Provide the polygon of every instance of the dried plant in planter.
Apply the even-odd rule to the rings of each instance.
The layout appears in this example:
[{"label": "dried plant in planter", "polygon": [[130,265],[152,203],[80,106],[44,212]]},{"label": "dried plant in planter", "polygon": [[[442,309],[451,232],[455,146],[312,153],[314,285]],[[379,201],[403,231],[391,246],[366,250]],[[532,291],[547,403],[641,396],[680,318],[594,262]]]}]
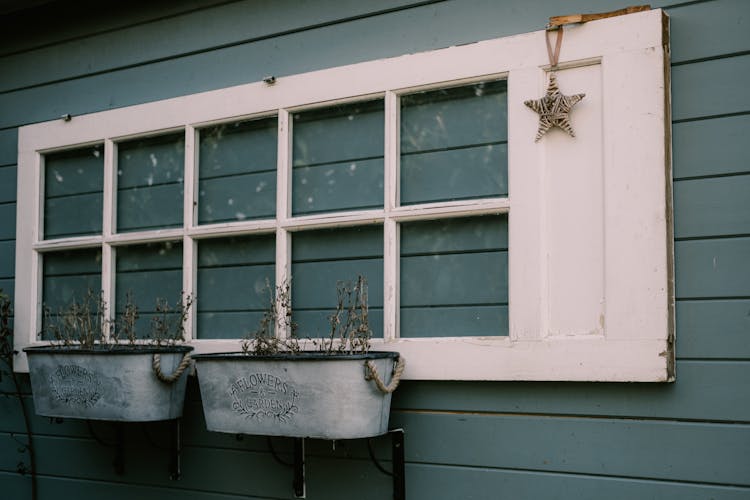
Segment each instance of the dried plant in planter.
[{"label": "dried plant in planter", "polygon": [[[297,323],[292,320],[291,297],[291,283],[287,281],[273,289],[267,279],[265,287],[268,297],[268,306],[264,311],[256,329],[244,337],[241,343],[242,353],[260,355],[272,355],[281,352],[300,352],[302,348],[300,341],[297,337]],[[282,339],[276,336],[275,332],[277,327],[287,330],[291,334],[289,338]]]},{"label": "dried plant in planter", "polygon": [[117,345],[124,341],[131,345],[136,345],[139,340],[148,345],[170,345],[184,341],[185,325],[189,311],[194,301],[193,296],[182,293],[176,305],[172,307],[165,298],[156,298],[156,315],[152,318],[149,333],[139,339],[136,326],[140,315],[131,290],[127,292],[122,314],[115,320],[106,319],[107,304],[101,293],[97,294],[89,289],[80,302],[73,300],[66,308],[59,308],[55,315],[47,305],[43,307],[44,320],[42,333],[56,345],[66,346],[79,345],[84,348],[91,349],[98,345]]},{"label": "dried plant in planter", "polygon": [[90,288],[80,302],[74,300],[65,308],[59,308],[54,318],[51,309],[45,305],[43,309],[44,318],[43,329],[47,334],[48,338],[52,339],[59,344],[66,346],[78,344],[85,348],[91,348],[98,343],[107,343],[112,329],[112,323],[104,317],[106,308],[106,304],[101,293],[96,294]]},{"label": "dried plant in planter", "polygon": [[184,341],[185,328],[184,327],[189,310],[194,300],[192,295],[182,293],[180,299],[175,307],[171,307],[165,298],[157,298],[156,303],[156,309],[157,313],[151,320],[151,335],[150,339],[157,345],[168,345]]},{"label": "dried plant in planter", "polygon": [[[270,355],[281,353],[299,353],[305,351],[304,342],[308,341],[320,352],[326,354],[364,354],[369,351],[372,332],[369,323],[367,284],[364,276],[360,276],[353,282],[337,281],[337,304],[335,310],[328,316],[330,329],[327,337],[311,339],[300,339],[297,333],[299,325],[292,319],[291,286],[289,280],[273,289],[267,281],[266,287],[269,296],[268,307],[263,313],[257,328],[246,336],[241,343],[242,350],[245,354]],[[291,335],[287,338],[279,338],[275,333],[277,328],[287,330]]]},{"label": "dried plant in planter", "polygon": [[81,302],[74,301],[53,316],[46,308],[44,329],[45,337],[54,339],[49,346],[38,345],[26,348],[35,407],[38,414],[47,416],[135,422],[175,419],[182,415],[183,403],[192,346],[176,345],[185,338],[184,324],[193,301],[191,296],[180,295],[179,303],[173,307],[164,299],[157,299],[156,311],[148,331],[137,335],[139,315],[132,293],[128,293],[116,321],[110,320],[107,305],[101,296],[89,291]]},{"label": "dried plant in planter", "polygon": [[[336,307],[328,317],[330,329],[322,338],[300,340],[292,315],[289,282],[272,289],[269,285],[269,304],[258,325],[242,342],[242,352],[208,353],[194,355],[206,423],[209,430],[220,432],[329,439],[349,439],[376,436],[387,432],[391,394],[397,387],[404,369],[404,360],[397,352],[370,351],[370,330],[366,280],[360,276],[354,282],[337,282]],[[275,335],[277,329],[291,332],[290,338]],[[310,349],[302,348],[305,342],[310,342]]]},{"label": "dried plant in planter", "polygon": [[339,281],[337,285],[337,305],[335,311],[329,316],[330,332],[328,338],[321,341],[320,350],[327,353],[367,353],[370,348],[370,340],[372,336],[372,331],[369,325],[369,316],[367,282],[361,274],[354,283]]},{"label": "dried plant in planter", "polygon": [[116,326],[111,333],[111,338],[115,344],[124,338],[132,345],[135,344],[137,339],[136,324],[140,316],[138,310],[137,305],[135,304],[132,291],[129,290],[126,294],[126,301],[123,312],[116,322]]}]

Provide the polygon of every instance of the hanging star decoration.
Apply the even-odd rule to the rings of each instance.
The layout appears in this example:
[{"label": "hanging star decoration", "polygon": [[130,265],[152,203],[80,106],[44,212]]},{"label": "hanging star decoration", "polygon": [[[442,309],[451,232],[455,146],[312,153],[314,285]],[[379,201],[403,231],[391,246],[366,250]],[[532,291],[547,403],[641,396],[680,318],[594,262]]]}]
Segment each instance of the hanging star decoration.
[{"label": "hanging star decoration", "polygon": [[582,93],[569,96],[564,95],[559,91],[555,73],[550,73],[548,88],[544,97],[536,100],[530,100],[524,101],[524,104],[539,114],[539,126],[535,140],[537,143],[545,133],[551,128],[556,126],[568,133],[572,137],[576,137],[571,124],[569,115],[573,106],[582,100],[586,95]]}]

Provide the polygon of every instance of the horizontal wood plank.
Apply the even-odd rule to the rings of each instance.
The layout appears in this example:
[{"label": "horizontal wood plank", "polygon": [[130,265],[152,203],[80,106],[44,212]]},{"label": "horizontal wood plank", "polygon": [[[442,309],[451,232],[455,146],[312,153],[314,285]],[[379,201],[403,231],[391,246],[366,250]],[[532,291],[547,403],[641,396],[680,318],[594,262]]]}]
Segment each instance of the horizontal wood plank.
[{"label": "horizontal wood plank", "polygon": [[750,268],[747,264],[747,258],[750,253],[750,237],[741,238],[679,241],[675,244],[676,294],[677,299],[694,298],[750,297]]},{"label": "horizontal wood plank", "polygon": [[400,258],[401,274],[401,306],[468,305],[466,304],[504,303],[508,302],[508,275],[507,252],[501,251],[476,253],[419,256]]},{"label": "horizontal wood plank", "polygon": [[[87,36],[93,33],[112,31],[134,25],[151,22],[158,19],[166,18],[224,2],[224,0],[193,0],[167,1],[158,7],[147,1],[135,0],[132,5],[138,5],[137,9],[128,8],[112,9],[101,11],[93,10],[84,4],[51,6],[51,10],[44,10],[50,17],[40,17],[40,11],[33,9],[16,11],[7,17],[9,31],[7,45],[3,46],[2,54],[8,54],[33,50],[37,47],[54,44]],[[39,29],[30,34],[22,28],[31,19],[39,25]]]},{"label": "horizontal wood plank", "polygon": [[116,271],[125,273],[129,272],[168,269],[181,269],[182,265],[182,242],[168,242],[166,243],[159,243],[142,245],[126,246],[117,249],[117,256]]},{"label": "horizontal wood plank", "polygon": [[273,117],[264,119],[224,123],[199,130],[199,174],[201,180],[217,177],[275,170],[276,166],[277,144],[277,119]]},{"label": "horizontal wood plank", "polygon": [[[65,39],[71,36],[70,30],[81,31],[67,42],[63,40],[53,46],[30,50],[0,58],[0,65],[17,69],[0,77],[0,91],[24,86],[100,72],[123,66],[135,66],[155,60],[167,59],[180,55],[250,40],[251,44],[256,40],[305,29],[320,24],[334,23],[342,18],[365,15],[375,10],[372,5],[355,3],[342,5],[334,0],[319,1],[314,5],[298,1],[284,1],[259,8],[257,2],[250,0],[228,3],[223,0],[213,0],[224,5],[174,16],[165,16],[169,4],[149,14],[156,20],[141,19],[130,25],[127,20],[144,13],[147,2],[141,2],[138,9],[118,9],[117,15],[99,17],[88,12],[73,23],[67,23],[69,27],[64,33]],[[384,0],[377,5],[378,10],[398,7],[410,4],[414,0]],[[71,58],[60,58],[60,50],[78,56]],[[207,4],[206,0],[192,1],[193,4]],[[33,33],[35,38],[45,35],[50,36],[46,33]],[[45,67],[44,74],[39,74],[39,66]],[[38,61],[36,71],[32,60]],[[99,25],[89,25],[95,19]],[[114,30],[109,27],[113,24],[118,25]],[[131,50],[135,44],[140,50]],[[83,27],[88,28],[90,32],[82,31]]]},{"label": "horizontal wood plank", "polygon": [[54,252],[44,255],[44,273],[46,277],[65,276],[73,276],[81,274],[89,274],[100,273],[101,269],[101,250],[98,248],[86,249]]},{"label": "horizontal wood plank", "polygon": [[677,120],[686,120],[742,112],[750,112],[750,94],[746,92],[745,80],[750,77],[750,54],[672,67],[672,119]]},{"label": "horizontal wood plank", "polygon": [[[197,490],[186,490],[174,484],[169,485],[153,486],[134,483],[120,482],[116,480],[107,482],[66,478],[51,476],[39,476],[37,480],[39,498],[75,498],[81,500],[93,500],[103,498],[110,500],[131,500],[135,498],[143,500],[272,500],[265,496],[248,496],[241,494],[233,494],[219,493]],[[31,487],[29,474],[24,476],[6,472],[0,472],[0,481],[3,485],[4,493],[9,495],[7,499],[19,499],[30,498]]]},{"label": "horizontal wood plank", "polygon": [[255,331],[258,327],[259,323],[263,317],[263,313],[259,311],[199,311],[197,314],[197,334],[193,338],[204,339],[217,339],[242,338]]},{"label": "horizontal wood plank", "polygon": [[251,174],[235,175],[228,177],[201,179],[198,186],[198,220],[200,224],[205,224],[228,221],[239,221],[249,219],[271,218],[275,217],[276,171]]},{"label": "horizontal wood plank", "polygon": [[750,234],[750,174],[746,175],[678,181],[674,183],[675,238],[687,238]]},{"label": "horizontal wood plank", "polygon": [[671,58],[673,63],[713,57],[745,51],[749,49],[747,34],[748,27],[747,20],[750,13],[750,5],[743,0],[722,0],[703,2],[669,2],[677,5],[677,7],[667,9],[670,19]]},{"label": "horizontal wood plank", "polygon": [[369,301],[370,306],[383,307],[383,258],[363,258],[363,259],[304,263],[292,263],[293,303],[295,309],[327,309],[331,311],[337,306],[336,291],[338,281],[354,283],[360,274],[367,280]]},{"label": "horizontal wood plank", "polygon": [[157,228],[166,228],[183,226],[183,201],[184,189],[182,183],[175,183],[128,189],[118,189],[117,198],[117,231],[122,232],[143,230]]},{"label": "horizontal wood plank", "polygon": [[246,265],[273,264],[275,257],[275,234],[268,235],[206,239],[198,242],[198,267],[205,269],[216,267]]},{"label": "horizontal wood plank", "polygon": [[[14,164],[0,167],[0,204],[7,203],[11,203],[16,201],[16,192],[17,168]],[[0,219],[3,221],[0,225],[5,223],[6,219]]]},{"label": "horizontal wood plank", "polygon": [[474,305],[469,307],[454,306],[450,307],[417,307],[401,308],[400,313],[400,329],[402,337],[469,336],[508,335],[508,305]]},{"label": "horizontal wood plank", "polygon": [[370,225],[348,228],[325,230],[301,231],[292,235],[292,260],[297,263],[301,262],[323,260],[330,260],[371,257],[382,257],[383,251],[383,231],[381,225]]},{"label": "horizontal wood plank", "polygon": [[675,179],[703,176],[744,173],[750,171],[750,167],[746,160],[747,131],[750,130],[750,114],[712,119],[678,123],[673,125],[673,153],[674,157],[673,174]]},{"label": "horizontal wood plank", "polygon": [[566,500],[574,498],[578,500],[624,500],[641,499],[678,500],[704,500],[708,498],[726,500],[745,500],[750,492],[749,488],[707,485],[692,483],[680,483],[640,479],[618,478],[593,475],[564,474],[522,470],[481,468],[457,466],[439,466],[427,464],[407,464],[407,490],[411,499],[414,491],[419,499],[450,500],[469,497],[473,500],[496,500],[500,498],[512,498],[516,500]]},{"label": "horizontal wood plank", "polygon": [[[579,473],[593,472],[608,475],[750,486],[750,478],[747,474],[748,444],[750,440],[750,425],[660,422],[631,420],[627,422],[611,419],[563,418],[538,417],[525,415],[499,417],[490,415],[411,412],[393,414],[392,425],[404,428],[409,441],[418,445],[405,447],[407,460],[439,464],[523,469]],[[488,439],[503,446],[486,446]],[[720,456],[722,467],[715,466]]]},{"label": "horizontal wood plank", "polygon": [[728,299],[726,300],[681,300],[676,303],[676,323],[677,333],[676,352],[678,358],[699,358],[750,359],[750,299]]},{"label": "horizontal wood plank", "polygon": [[197,293],[200,299],[197,303],[199,312],[204,311],[236,311],[252,309],[263,310],[268,306],[272,290],[267,290],[267,284],[271,286],[274,278],[274,264],[266,264],[265,265],[239,266],[203,269],[198,269],[198,282]]},{"label": "horizontal wood plank", "polygon": [[54,197],[102,191],[104,163],[102,143],[89,147],[79,148],[64,152],[44,155],[44,193],[46,197]]},{"label": "horizontal wood plank", "polygon": [[15,239],[16,231],[16,202],[11,202],[9,203],[0,203],[0,240],[4,240]]},{"label": "horizontal wood plank", "polygon": [[[0,290],[7,295],[13,300],[14,295],[15,291],[15,280],[12,278],[0,278]],[[13,263],[11,267],[15,267]]]},{"label": "horizontal wood plank", "polygon": [[6,166],[15,165],[17,161],[18,153],[17,149],[18,139],[18,130],[15,128],[8,128],[10,129],[0,130],[0,165]]},{"label": "horizontal wood plank", "polygon": [[300,166],[293,169],[292,178],[292,215],[304,215],[326,211],[352,210],[383,207],[383,157],[373,159],[344,161],[344,162],[318,165],[311,167]]},{"label": "horizontal wood plank", "polygon": [[102,228],[102,216],[103,198],[101,192],[46,199],[44,209],[44,238],[49,239],[83,235],[101,234]]},{"label": "horizontal wood plank", "polygon": [[400,164],[400,201],[403,205],[441,201],[508,196],[508,178],[507,144],[495,144],[455,150],[440,151],[402,156]]},{"label": "horizontal wood plank", "polygon": [[461,412],[485,412],[531,414],[553,414],[726,421],[750,422],[750,394],[743,389],[750,374],[750,363],[741,361],[732,362],[686,361],[677,360],[677,381],[672,384],[573,383],[505,382],[404,382],[394,395],[393,408],[414,410],[427,409]]}]

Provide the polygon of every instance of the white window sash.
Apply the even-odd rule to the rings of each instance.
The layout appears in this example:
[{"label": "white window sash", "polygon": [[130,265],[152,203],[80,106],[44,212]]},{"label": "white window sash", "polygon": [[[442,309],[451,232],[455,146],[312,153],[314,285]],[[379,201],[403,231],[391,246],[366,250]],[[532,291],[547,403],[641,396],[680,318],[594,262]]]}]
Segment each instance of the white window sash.
[{"label": "white window sash", "polygon": [[[15,320],[15,371],[28,371],[22,348],[38,344],[41,302],[41,253],[47,251],[98,246],[103,248],[102,285],[108,304],[114,295],[114,255],[118,245],[178,239],[183,242],[183,288],[188,291],[196,290],[196,241],[211,236],[276,232],[276,282],[289,278],[291,246],[295,230],[376,223],[384,226],[384,339],[373,341],[375,349],[400,351],[407,359],[406,379],[661,381],[673,380],[674,307],[671,224],[671,180],[667,20],[661,9],[566,27],[557,79],[564,94],[585,92],[587,96],[572,112],[575,140],[555,129],[535,144],[538,116],[522,104],[544,94],[549,66],[543,31],[278,78],[273,86],[259,82],[160,101],[26,126],[19,129]],[[509,337],[398,338],[399,225],[402,221],[507,212],[509,219]],[[499,78],[508,79],[508,197],[399,207],[399,96],[405,93]],[[308,108],[377,97],[385,100],[384,208],[291,217],[291,113]],[[278,115],[277,215],[275,219],[197,225],[194,205],[197,177],[197,129],[212,123]],[[115,233],[116,143],[123,139],[152,135],[182,129],[186,136],[184,227],[119,234]],[[42,226],[43,210],[42,161],[45,153],[103,142],[105,163],[102,235],[44,241]],[[238,340],[191,340],[198,353],[237,350]],[[191,339],[196,315],[191,313],[186,330]]]}]

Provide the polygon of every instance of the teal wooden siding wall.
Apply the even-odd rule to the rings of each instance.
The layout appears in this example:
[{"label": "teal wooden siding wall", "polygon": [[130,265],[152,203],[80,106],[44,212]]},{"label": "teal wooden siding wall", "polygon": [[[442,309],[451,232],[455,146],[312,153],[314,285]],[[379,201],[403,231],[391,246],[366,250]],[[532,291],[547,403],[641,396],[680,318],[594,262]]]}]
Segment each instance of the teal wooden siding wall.
[{"label": "teal wooden siding wall", "polygon": [[[749,499],[750,495],[750,173],[746,152],[750,127],[750,3],[743,0],[684,1],[662,0],[651,3],[666,8],[672,20],[672,66],[677,320],[677,382],[663,384],[405,382],[395,396],[392,423],[406,429],[407,489],[410,499]],[[519,1],[463,0],[425,1],[233,1],[192,0],[188,2],[137,2],[100,12],[54,3],[9,18],[0,54],[0,288],[13,293],[14,277],[15,196],[17,127],[29,123],[112,108],[320,68],[441,47],[540,29],[550,15],[624,7],[622,0]],[[81,422],[33,418],[41,498],[178,499],[291,498],[291,471],[273,461],[264,438],[225,435],[205,432],[197,388],[191,383],[184,422],[183,478],[177,482],[167,479],[167,454],[151,447],[139,426],[127,428],[126,475],[117,477],[112,468],[113,449],[98,445]],[[364,442],[308,443],[308,499],[389,499],[391,483],[370,464]],[[29,477],[17,471],[28,459],[17,444],[24,425],[7,376],[0,383],[0,498],[29,499]],[[164,445],[164,428],[150,428],[151,439]],[[111,428],[96,426],[104,440],[112,440]],[[388,449],[378,441],[375,453],[387,459]],[[288,453],[287,442],[274,440],[275,448]],[[27,387],[24,403],[32,408]]]}]

